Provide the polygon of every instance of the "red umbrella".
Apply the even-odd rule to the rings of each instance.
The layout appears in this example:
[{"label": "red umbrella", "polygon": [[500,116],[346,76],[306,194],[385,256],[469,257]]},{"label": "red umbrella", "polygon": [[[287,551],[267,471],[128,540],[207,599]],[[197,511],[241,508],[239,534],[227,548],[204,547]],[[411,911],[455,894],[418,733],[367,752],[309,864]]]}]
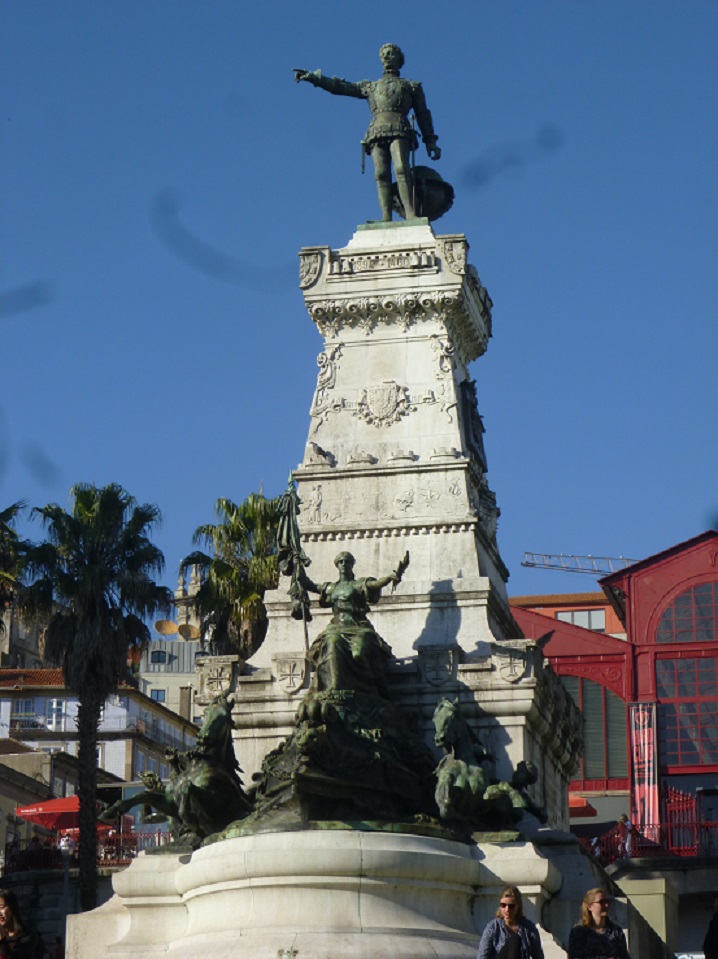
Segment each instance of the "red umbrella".
[{"label": "red umbrella", "polygon": [[39,824],[49,830],[73,829],[79,827],[79,797],[75,795],[62,798],[47,800],[41,803],[16,808],[15,813],[16,817]]},{"label": "red umbrella", "polygon": [[579,817],[584,818],[590,818],[598,815],[597,811],[586,798],[569,792],[569,815],[573,818]]}]

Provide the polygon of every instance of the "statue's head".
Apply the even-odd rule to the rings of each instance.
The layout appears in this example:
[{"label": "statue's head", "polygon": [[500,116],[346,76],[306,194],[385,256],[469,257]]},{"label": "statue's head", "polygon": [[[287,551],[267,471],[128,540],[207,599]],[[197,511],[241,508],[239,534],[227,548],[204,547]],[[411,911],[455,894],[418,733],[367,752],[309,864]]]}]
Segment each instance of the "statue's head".
[{"label": "statue's head", "polygon": [[353,570],[355,563],[355,557],[349,552],[341,552],[335,557],[334,564],[339,571],[341,577],[349,579],[353,579]]},{"label": "statue's head", "polygon": [[398,71],[403,67],[405,60],[403,53],[397,45],[389,43],[383,45],[380,49],[379,53],[380,59],[384,68]]}]

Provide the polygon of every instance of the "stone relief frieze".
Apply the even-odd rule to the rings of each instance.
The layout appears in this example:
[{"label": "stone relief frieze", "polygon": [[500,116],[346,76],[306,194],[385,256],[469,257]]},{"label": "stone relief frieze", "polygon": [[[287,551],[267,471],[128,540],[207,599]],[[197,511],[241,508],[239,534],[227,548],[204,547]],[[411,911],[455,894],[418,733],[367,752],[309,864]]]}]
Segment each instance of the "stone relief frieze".
[{"label": "stone relief frieze", "polygon": [[329,280],[368,273],[374,274],[415,272],[420,271],[438,272],[438,262],[435,252],[428,250],[408,250],[406,251],[378,252],[365,254],[334,254],[331,259],[329,270]]},{"label": "stone relief frieze", "polygon": [[332,396],[336,381],[336,375],[344,344],[327,344],[324,351],[317,356],[317,364],[319,368],[315,393],[310,411],[310,415],[315,418],[312,429],[314,433],[325,420],[335,401]]},{"label": "stone relief frieze", "polygon": [[366,422],[376,427],[388,426],[405,416],[415,409],[411,403],[407,387],[399,384],[392,380],[389,380],[361,390],[357,404],[355,415]]},{"label": "stone relief frieze", "polygon": [[465,512],[463,491],[459,485],[452,484],[447,488],[441,480],[430,482],[409,483],[395,494],[389,511],[392,518],[433,516],[437,510],[456,515]]},{"label": "stone relief frieze", "polygon": [[306,527],[328,523],[334,523],[341,520],[342,516],[341,512],[330,512],[327,508],[324,499],[323,488],[322,484],[318,483],[313,485],[308,497],[303,505],[302,516],[302,521]]}]

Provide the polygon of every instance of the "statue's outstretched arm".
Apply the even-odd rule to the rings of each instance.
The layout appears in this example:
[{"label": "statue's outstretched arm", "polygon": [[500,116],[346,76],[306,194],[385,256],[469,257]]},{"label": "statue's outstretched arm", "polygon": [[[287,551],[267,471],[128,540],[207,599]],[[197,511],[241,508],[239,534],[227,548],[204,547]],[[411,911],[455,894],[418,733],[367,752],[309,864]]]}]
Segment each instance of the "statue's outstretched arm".
[{"label": "statue's outstretched arm", "polygon": [[314,583],[307,575],[303,566],[300,566],[298,573],[298,580],[301,586],[309,592],[318,593],[322,593],[322,588]]},{"label": "statue's outstretched arm", "polygon": [[365,94],[361,84],[348,81],[335,77],[324,77],[319,69],[312,72],[294,68],[295,82],[304,81],[321,88],[332,94],[360,98],[364,98]]},{"label": "statue's outstretched arm", "polygon": [[409,564],[409,553],[407,551],[395,570],[386,576],[377,579],[373,579],[371,583],[372,587],[379,590],[388,585],[392,584],[394,588],[401,580],[405,571]]},{"label": "statue's outstretched arm", "polygon": [[416,83],[413,88],[413,106],[419,128],[427,150],[428,155],[431,159],[438,160],[441,155],[441,150],[437,145],[438,136],[434,132],[432,116],[427,106],[423,89],[420,83]]}]

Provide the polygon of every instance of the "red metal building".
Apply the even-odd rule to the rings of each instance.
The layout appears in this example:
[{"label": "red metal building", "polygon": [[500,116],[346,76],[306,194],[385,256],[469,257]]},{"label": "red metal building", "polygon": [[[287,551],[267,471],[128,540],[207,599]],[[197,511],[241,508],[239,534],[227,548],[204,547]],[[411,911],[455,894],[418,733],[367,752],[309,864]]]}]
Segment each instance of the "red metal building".
[{"label": "red metal building", "polygon": [[709,531],[600,579],[601,593],[512,598],[512,612],[527,638],[539,639],[553,633],[543,649],[581,708],[585,719],[585,751],[570,789],[598,811],[594,835],[625,810],[637,830],[626,850],[615,831],[601,836],[601,856],[616,869],[622,881],[647,882],[646,876],[670,877],[681,924],[703,923],[703,916],[718,885],[718,532]]}]

